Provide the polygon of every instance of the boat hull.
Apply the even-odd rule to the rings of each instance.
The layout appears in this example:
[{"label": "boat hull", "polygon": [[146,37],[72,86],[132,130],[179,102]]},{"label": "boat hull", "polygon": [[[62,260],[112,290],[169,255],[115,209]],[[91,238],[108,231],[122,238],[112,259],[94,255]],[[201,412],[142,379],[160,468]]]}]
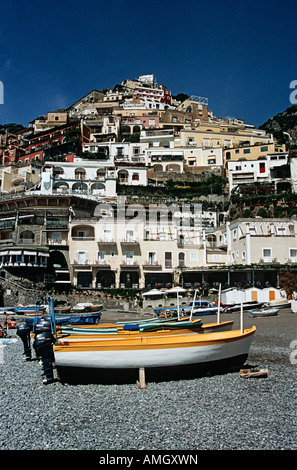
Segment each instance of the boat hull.
[{"label": "boat hull", "polygon": [[255,317],[267,317],[279,315],[278,314],[279,309],[275,308],[269,308],[271,309],[266,309],[252,310],[248,311],[250,312],[250,317],[254,318]]},{"label": "boat hull", "polygon": [[248,354],[256,328],[254,327],[240,334],[239,330],[201,335],[181,335],[133,338],[132,340],[120,338],[116,339],[103,339],[86,343],[78,341],[73,343],[58,344],[54,346],[55,363],[58,371],[64,368],[89,369],[138,369],[142,367],[151,369],[158,368],[166,368],[190,366],[196,366],[233,360],[237,362],[238,358],[245,360]]}]

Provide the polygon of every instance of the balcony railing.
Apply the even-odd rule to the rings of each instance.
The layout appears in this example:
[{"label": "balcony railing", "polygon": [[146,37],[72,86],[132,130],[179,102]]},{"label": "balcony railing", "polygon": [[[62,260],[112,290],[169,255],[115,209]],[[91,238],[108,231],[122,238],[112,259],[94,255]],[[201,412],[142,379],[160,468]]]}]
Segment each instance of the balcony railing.
[{"label": "balcony railing", "polygon": [[122,260],[120,264],[120,267],[123,268],[127,268],[131,269],[135,268],[139,268],[139,264],[138,261],[133,260],[133,261]]},{"label": "balcony railing", "polygon": [[46,228],[49,229],[53,228],[58,229],[68,229],[68,221],[64,220],[47,220],[46,223]]},{"label": "balcony railing", "polygon": [[90,237],[82,236],[81,237],[77,236],[72,236],[72,240],[75,241],[94,241],[95,239],[95,237],[94,236]]},{"label": "balcony railing", "polygon": [[69,245],[68,240],[58,239],[49,239],[48,241],[48,245],[58,245],[67,246]]},{"label": "balcony railing", "polygon": [[162,269],[162,265],[157,261],[144,261],[142,265],[144,269]]}]

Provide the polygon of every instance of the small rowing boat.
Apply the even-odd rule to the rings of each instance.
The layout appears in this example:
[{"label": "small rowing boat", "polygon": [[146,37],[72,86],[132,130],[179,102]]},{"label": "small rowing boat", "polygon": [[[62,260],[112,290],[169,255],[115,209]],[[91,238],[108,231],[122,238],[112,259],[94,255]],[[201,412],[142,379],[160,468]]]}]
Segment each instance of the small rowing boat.
[{"label": "small rowing boat", "polygon": [[278,308],[270,307],[264,307],[257,309],[249,310],[250,314],[250,317],[254,318],[255,317],[267,317],[279,315],[278,314],[279,309]]},{"label": "small rowing boat", "polygon": [[72,307],[72,311],[77,313],[88,312],[95,312],[100,311],[102,310],[102,306],[101,304],[85,303],[78,303],[78,304]]},{"label": "small rowing boat", "polygon": [[15,314],[22,315],[30,316],[39,315],[45,314],[47,310],[47,306],[45,305],[22,305],[24,306],[19,306],[14,308],[13,310]]}]

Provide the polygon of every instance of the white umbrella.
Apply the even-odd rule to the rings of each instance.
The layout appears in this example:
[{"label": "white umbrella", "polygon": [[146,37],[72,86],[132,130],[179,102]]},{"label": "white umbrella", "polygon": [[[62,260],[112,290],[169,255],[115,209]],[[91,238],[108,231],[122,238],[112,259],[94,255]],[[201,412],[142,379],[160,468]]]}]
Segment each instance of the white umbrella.
[{"label": "white umbrella", "polygon": [[187,292],[187,290],[179,286],[175,286],[177,287],[174,287],[166,291],[166,293],[180,293]]},{"label": "white umbrella", "polygon": [[141,295],[143,296],[151,296],[164,295],[164,292],[157,289],[153,289],[151,290],[146,292]]}]

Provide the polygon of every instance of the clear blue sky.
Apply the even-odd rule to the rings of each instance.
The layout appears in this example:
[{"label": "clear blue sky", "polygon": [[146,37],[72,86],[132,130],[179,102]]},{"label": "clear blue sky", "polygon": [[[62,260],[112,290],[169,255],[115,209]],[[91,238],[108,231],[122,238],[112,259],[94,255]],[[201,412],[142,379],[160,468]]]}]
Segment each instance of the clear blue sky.
[{"label": "clear blue sky", "polygon": [[186,1],[162,0],[145,2],[137,0],[88,0],[36,1],[0,0],[0,79],[4,86],[4,104],[0,104],[0,124],[15,122],[27,126],[29,122],[40,115],[56,109],[69,106],[93,89],[110,88],[127,78],[135,78],[140,75],[154,73],[159,84],[164,84],[174,95],[180,92],[208,97],[210,108],[217,117],[235,116],[257,126],[290,106],[290,82],[297,79],[297,42],[296,25],[297,1],[239,0]]}]

